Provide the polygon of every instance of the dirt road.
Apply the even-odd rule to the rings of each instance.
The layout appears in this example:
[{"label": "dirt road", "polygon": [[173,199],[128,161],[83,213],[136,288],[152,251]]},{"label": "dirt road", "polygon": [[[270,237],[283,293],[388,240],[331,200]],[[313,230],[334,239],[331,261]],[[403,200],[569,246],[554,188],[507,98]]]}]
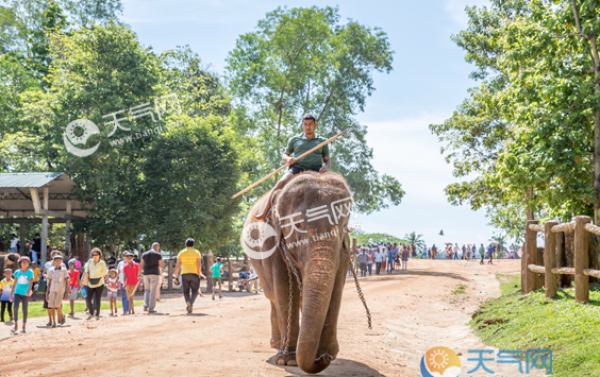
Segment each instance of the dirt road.
[{"label": "dirt road", "polygon": [[[0,376],[181,376],[304,376],[298,368],[277,366],[272,359],[274,352],[269,346],[270,330],[268,300],[261,294],[226,293],[224,300],[214,302],[207,296],[197,299],[194,315],[186,315],[182,297],[169,299],[157,306],[160,315],[138,314],[134,316],[111,318],[104,314],[100,321],[83,321],[81,313],[78,320],[69,320],[66,327],[51,329],[42,328],[47,318],[30,319],[28,335],[8,336],[9,326],[0,326]],[[340,352],[337,359],[320,376],[421,376],[418,363],[426,350],[434,346],[447,346],[458,352],[463,364],[463,375],[475,365],[467,365],[467,350],[489,348],[480,343],[467,325],[471,314],[480,302],[499,294],[499,286],[494,273],[517,273],[520,269],[520,260],[496,260],[494,265],[479,265],[478,261],[450,261],[410,260],[408,272],[362,278],[360,282],[373,317],[373,330],[368,330],[365,312],[356,292],[353,280],[347,280],[339,323]],[[518,375],[518,367],[510,365],[503,370],[494,364],[496,376]],[[466,285],[466,295],[451,294],[459,284]]]}]

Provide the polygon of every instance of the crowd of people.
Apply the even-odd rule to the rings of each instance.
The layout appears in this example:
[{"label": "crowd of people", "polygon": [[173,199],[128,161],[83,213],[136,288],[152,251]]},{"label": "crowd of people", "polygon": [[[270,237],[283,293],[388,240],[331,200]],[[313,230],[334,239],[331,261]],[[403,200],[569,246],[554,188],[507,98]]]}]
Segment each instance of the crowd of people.
[{"label": "crowd of people", "polygon": [[486,248],[482,242],[478,248],[475,244],[464,244],[461,248],[456,242],[453,246],[450,242],[439,249],[434,243],[429,249],[426,245],[417,246],[415,245],[406,245],[388,242],[383,243],[359,246],[351,257],[354,269],[359,272],[362,277],[373,274],[379,275],[383,272],[388,273],[392,273],[396,270],[406,271],[409,259],[435,259],[458,260],[476,260],[480,258],[480,263],[484,265],[484,259],[488,257],[488,264],[493,264],[493,259],[519,259],[516,247],[513,243],[508,250],[501,248],[497,243],[491,243]]},{"label": "crowd of people", "polygon": [[[105,262],[101,249],[97,248],[90,250],[91,257],[82,267],[80,261],[74,258],[66,261],[60,251],[55,250],[50,253],[50,258],[41,271],[29,256],[21,256],[18,261],[18,269],[14,272],[8,268],[3,271],[3,278],[0,282],[0,319],[3,323],[8,312],[8,319],[14,322],[13,333],[19,332],[19,311],[22,315],[21,324],[21,334],[26,332],[29,302],[35,300],[36,294],[43,296],[43,308],[47,310],[49,328],[64,325],[69,317],[75,317],[75,300],[85,297],[87,320],[99,319],[103,294],[105,289],[109,304],[109,316],[118,316],[117,297],[121,296],[122,315],[135,315],[134,295],[136,291],[144,290],[144,301],[143,310],[150,314],[157,313],[156,306],[164,279],[163,274],[164,264],[159,243],[155,242],[149,251],[144,252],[139,260],[132,252],[126,251],[121,253],[119,261],[113,253]],[[185,241],[185,248],[178,253],[175,271],[178,271],[175,283],[181,285],[187,312],[192,314],[195,299],[203,294],[200,289],[200,280],[207,277],[202,273],[202,257],[199,251],[194,248],[195,242],[192,238]],[[212,300],[217,295],[222,299],[221,280],[224,274],[222,257],[217,257],[216,262],[210,268],[213,283]],[[70,302],[70,313],[63,313],[63,301]],[[247,273],[249,279],[257,274],[251,267]]]}]

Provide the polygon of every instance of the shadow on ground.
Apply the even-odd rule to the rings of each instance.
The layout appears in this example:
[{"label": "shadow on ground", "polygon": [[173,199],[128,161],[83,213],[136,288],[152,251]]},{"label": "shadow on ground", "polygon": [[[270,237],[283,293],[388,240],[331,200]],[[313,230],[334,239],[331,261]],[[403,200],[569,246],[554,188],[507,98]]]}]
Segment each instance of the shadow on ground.
[{"label": "shadow on ground", "polygon": [[[382,274],[378,275],[374,274],[365,276],[370,278],[368,280],[378,281],[397,280],[400,278],[407,276],[442,276],[464,281],[470,281],[470,280],[458,274],[453,273],[449,272],[429,271],[423,271],[415,270],[413,271],[410,270],[406,271],[395,271],[391,274]],[[357,272],[357,277],[361,278],[358,270]],[[368,281],[362,279],[359,281],[363,282]]]},{"label": "shadow on ground", "polygon": [[[356,361],[337,358],[339,359],[334,360],[328,368],[315,375],[318,376],[341,377],[350,376],[386,377],[386,376],[365,364]],[[308,376],[315,376],[312,374],[308,374],[301,371],[299,367],[295,367],[278,365],[275,361],[275,357],[273,356],[266,361],[272,365],[283,369],[287,372],[290,373],[288,377]]]}]

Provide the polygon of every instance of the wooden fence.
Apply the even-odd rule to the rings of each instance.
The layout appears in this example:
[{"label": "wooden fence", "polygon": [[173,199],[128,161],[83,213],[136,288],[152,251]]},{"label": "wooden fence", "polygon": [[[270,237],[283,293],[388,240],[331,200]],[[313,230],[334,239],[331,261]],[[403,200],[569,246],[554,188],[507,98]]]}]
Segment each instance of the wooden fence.
[{"label": "wooden fence", "polygon": [[[523,250],[521,272],[522,294],[526,294],[536,289],[545,287],[547,299],[555,296],[557,292],[557,275],[563,274],[575,275],[575,300],[580,303],[587,303],[589,299],[589,276],[600,277],[600,270],[589,269],[589,251],[590,233],[600,235],[600,227],[590,224],[591,218],[587,216],[577,216],[574,222],[559,225],[556,221],[548,221],[543,225],[538,225],[538,221],[528,221],[526,226],[525,243]],[[574,230],[574,267],[556,267],[556,256],[564,254],[564,236],[561,232]],[[537,232],[543,232],[545,236],[545,244],[543,259],[539,256],[537,249]],[[562,242],[557,242],[557,235],[562,236]],[[545,275],[542,279],[540,275]]]}]

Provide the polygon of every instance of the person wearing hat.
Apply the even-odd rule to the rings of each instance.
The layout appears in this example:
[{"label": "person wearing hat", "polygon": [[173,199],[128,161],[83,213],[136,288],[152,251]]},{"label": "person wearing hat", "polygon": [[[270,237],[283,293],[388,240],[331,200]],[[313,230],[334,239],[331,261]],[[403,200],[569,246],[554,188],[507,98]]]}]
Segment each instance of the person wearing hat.
[{"label": "person wearing hat", "polygon": [[14,327],[10,332],[15,333],[18,331],[18,313],[21,302],[23,306],[22,315],[23,313],[23,326],[21,333],[26,333],[26,325],[28,313],[28,304],[29,298],[32,294],[33,278],[34,277],[33,273],[30,269],[30,259],[24,255],[18,260],[19,269],[14,272],[15,282],[12,289],[11,296],[9,297],[9,301],[14,303],[13,309]]},{"label": "person wearing hat", "polygon": [[10,253],[18,253],[19,240],[14,232],[10,234],[11,240]]},{"label": "person wearing hat", "polygon": [[61,325],[65,324],[66,320],[62,312],[62,301],[67,299],[70,292],[69,282],[67,269],[64,266],[62,255],[58,254],[53,257],[53,267],[48,274],[48,281],[46,295],[46,300],[48,303],[48,308],[49,316],[51,319],[51,327],[56,327],[56,323],[55,309],[58,313],[58,323]]},{"label": "person wearing hat", "polygon": [[[187,312],[191,314],[193,310],[193,304],[198,295],[198,291],[200,287],[200,277],[205,278],[201,271],[202,269],[202,257],[199,251],[194,248],[195,243],[194,239],[190,238],[186,240],[186,248],[180,251],[177,257],[176,270],[177,272],[181,266],[181,282],[183,293],[187,308]],[[176,284],[179,284],[179,278],[176,278]]]},{"label": "person wearing hat", "polygon": [[[43,277],[46,283],[47,283],[48,276],[50,272],[54,267],[54,262],[53,260],[54,256],[62,254],[57,250],[53,250],[50,254],[51,259],[44,264]],[[47,310],[49,321],[46,326],[51,327],[53,322],[52,323],[52,318],[50,314],[48,303],[45,292],[43,292],[44,303],[43,304],[43,308]],[[63,262],[60,266],[66,268]],[[47,284],[46,285],[46,291],[47,289]]]}]

